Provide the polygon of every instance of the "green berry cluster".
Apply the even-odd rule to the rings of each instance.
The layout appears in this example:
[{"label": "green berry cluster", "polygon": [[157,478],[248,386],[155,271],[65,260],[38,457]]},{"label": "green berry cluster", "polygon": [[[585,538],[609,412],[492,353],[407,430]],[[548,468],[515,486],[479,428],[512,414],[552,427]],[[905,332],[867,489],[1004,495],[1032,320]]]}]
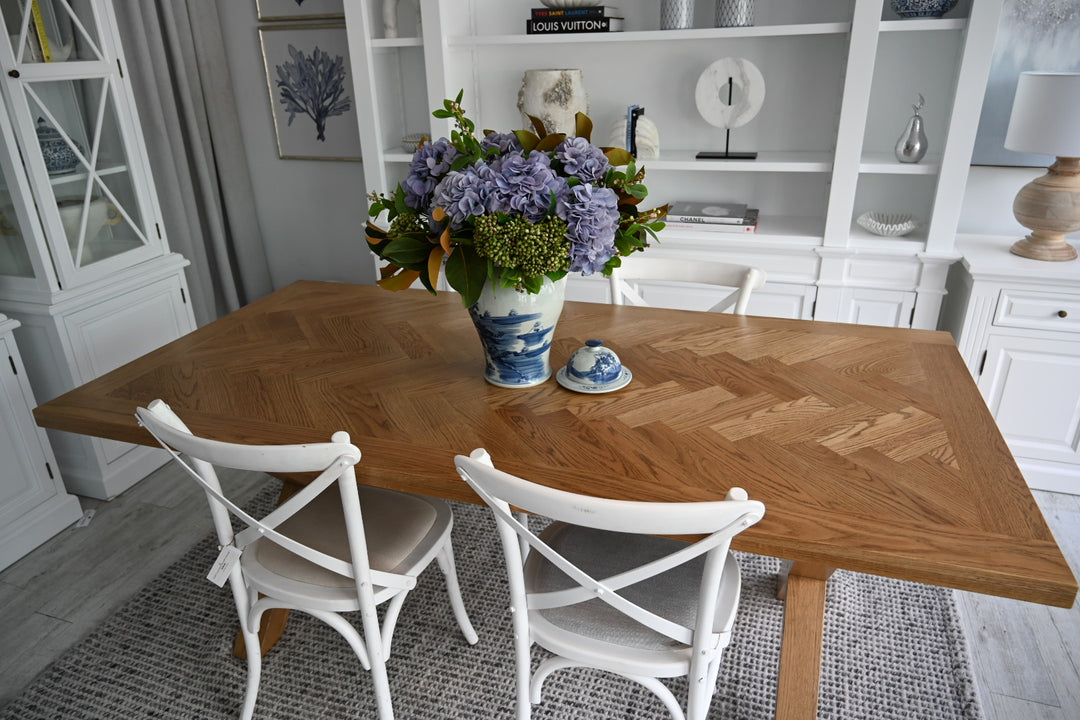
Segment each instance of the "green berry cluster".
[{"label": "green berry cluster", "polygon": [[521,217],[513,217],[502,214],[490,214],[473,218],[475,249],[481,257],[489,258],[497,267],[516,270],[524,277],[534,277],[553,272],[565,272],[570,268],[570,243],[567,237],[567,223],[554,216],[534,224]]},{"label": "green berry cluster", "polygon": [[420,232],[421,233],[427,233],[427,226],[417,213],[411,211],[398,214],[391,222],[387,234],[390,239],[395,239],[403,235]]}]

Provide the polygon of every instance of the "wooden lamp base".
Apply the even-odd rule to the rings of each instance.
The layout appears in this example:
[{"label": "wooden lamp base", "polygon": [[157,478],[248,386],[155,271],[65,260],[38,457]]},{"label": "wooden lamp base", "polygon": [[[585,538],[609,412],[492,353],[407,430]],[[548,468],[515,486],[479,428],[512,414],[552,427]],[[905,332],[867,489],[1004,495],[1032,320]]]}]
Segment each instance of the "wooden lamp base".
[{"label": "wooden lamp base", "polygon": [[1065,235],[1080,229],[1080,158],[1058,157],[1055,163],[1049,167],[1047,173],[1024,186],[1017,195],[1013,205],[1014,216],[1022,225],[1032,230],[1031,234],[1011,247],[1011,253],[1028,258],[1047,261],[1066,261],[1076,259],[1078,255],[1077,250],[1065,240]]}]

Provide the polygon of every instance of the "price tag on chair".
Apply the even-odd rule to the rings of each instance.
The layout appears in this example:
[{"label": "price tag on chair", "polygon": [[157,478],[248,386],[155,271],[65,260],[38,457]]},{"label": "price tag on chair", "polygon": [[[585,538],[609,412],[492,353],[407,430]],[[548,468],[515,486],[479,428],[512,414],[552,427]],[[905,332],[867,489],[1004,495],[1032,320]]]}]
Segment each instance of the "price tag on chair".
[{"label": "price tag on chair", "polygon": [[223,546],[207,577],[212,582],[218,586],[223,587],[241,554],[241,550],[234,545],[229,545]]}]

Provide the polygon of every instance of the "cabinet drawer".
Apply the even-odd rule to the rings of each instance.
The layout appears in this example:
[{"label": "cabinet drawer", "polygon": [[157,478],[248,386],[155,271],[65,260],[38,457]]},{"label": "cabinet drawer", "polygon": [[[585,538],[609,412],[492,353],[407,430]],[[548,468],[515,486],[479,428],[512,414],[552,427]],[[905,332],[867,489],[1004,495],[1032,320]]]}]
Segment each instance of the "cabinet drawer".
[{"label": "cabinet drawer", "polygon": [[1031,292],[1006,289],[1001,291],[993,324],[997,326],[1026,328],[1067,332],[1080,333],[1080,295]]}]

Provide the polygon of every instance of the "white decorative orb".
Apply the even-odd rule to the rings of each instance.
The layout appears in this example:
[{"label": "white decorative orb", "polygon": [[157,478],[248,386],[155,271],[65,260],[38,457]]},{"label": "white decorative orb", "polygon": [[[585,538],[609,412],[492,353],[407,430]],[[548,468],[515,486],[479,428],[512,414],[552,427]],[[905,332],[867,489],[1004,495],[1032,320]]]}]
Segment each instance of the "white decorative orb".
[{"label": "white decorative orb", "polygon": [[695,103],[700,114],[710,124],[720,128],[729,129],[745,125],[755,117],[763,105],[765,95],[764,78],[755,64],[743,58],[725,57],[714,62],[702,72],[695,89]]}]

